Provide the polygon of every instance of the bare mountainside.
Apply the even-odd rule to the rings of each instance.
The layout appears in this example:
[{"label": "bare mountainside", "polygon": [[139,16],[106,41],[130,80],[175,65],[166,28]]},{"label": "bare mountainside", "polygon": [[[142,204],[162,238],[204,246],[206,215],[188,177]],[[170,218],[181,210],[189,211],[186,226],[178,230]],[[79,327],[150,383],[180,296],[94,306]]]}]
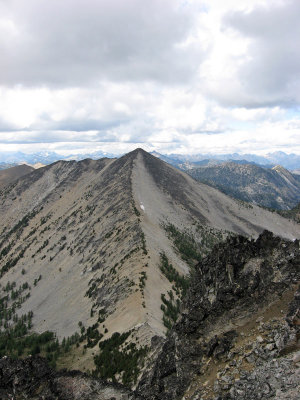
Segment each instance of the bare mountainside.
[{"label": "bare mountainside", "polygon": [[[102,376],[108,377],[100,356],[112,340],[120,346],[120,351],[131,352],[133,357],[147,351],[146,347],[155,335],[162,336],[175,320],[179,310],[177,299],[183,295],[186,288],[185,278],[191,266],[216,243],[232,233],[256,237],[265,228],[283,237],[291,239],[300,238],[300,226],[274,213],[236,201],[215,189],[200,183],[142,150],[138,149],[118,159],[85,160],[78,162],[60,161],[35,171],[2,190],[0,198],[1,326],[8,330],[16,324],[27,324],[24,329],[41,333],[48,330],[54,332],[60,340],[77,333],[69,342],[71,346],[58,361],[59,366],[95,371]],[[136,378],[136,369],[126,382]],[[113,336],[117,331],[124,336]]]},{"label": "bare mountainside", "polygon": [[267,207],[284,210],[292,208],[296,206],[300,199],[300,181],[298,175],[293,174],[281,166],[275,166],[272,169],[250,164],[238,164],[234,162],[226,162],[219,165],[211,165],[197,168],[193,168],[187,171],[191,176],[200,181],[211,185],[219,189],[225,193],[239,199]]},{"label": "bare mountainside", "polygon": [[12,183],[21,177],[33,171],[35,169],[32,167],[24,164],[22,165],[16,166],[9,168],[1,170],[0,171],[0,189],[7,185],[11,184]]}]

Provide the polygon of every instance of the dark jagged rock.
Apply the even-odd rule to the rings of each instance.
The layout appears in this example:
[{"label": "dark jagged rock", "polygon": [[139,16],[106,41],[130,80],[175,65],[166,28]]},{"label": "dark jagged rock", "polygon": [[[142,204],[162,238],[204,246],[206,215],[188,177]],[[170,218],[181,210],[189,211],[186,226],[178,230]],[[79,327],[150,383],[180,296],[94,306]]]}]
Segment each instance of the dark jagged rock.
[{"label": "dark jagged rock", "polygon": [[[273,398],[289,390],[291,400],[298,384],[296,371],[290,358],[286,358],[286,353],[291,354],[299,349],[299,306],[300,296],[299,291],[289,305],[287,300],[293,296],[300,277],[300,254],[298,241],[290,242],[274,237],[272,233],[264,231],[255,242],[240,236],[231,238],[225,243],[217,246],[209,256],[196,266],[188,296],[185,302],[181,317],[170,333],[162,348],[153,368],[145,373],[138,386],[137,395],[146,400],[197,399],[258,399]],[[280,376],[273,381],[268,381],[267,376],[278,368]],[[272,360],[282,356],[276,364]],[[285,312],[288,323],[284,320]]]},{"label": "dark jagged rock", "polygon": [[300,290],[299,288],[295,294],[294,298],[289,307],[289,308],[286,319],[290,326],[296,327],[300,334]]},{"label": "dark jagged rock", "polygon": [[9,399],[14,400],[28,399],[35,400],[125,400],[131,398],[130,392],[120,385],[109,384],[92,378],[78,371],[67,372],[67,371],[56,372],[49,367],[47,361],[40,357],[31,357],[21,360],[14,360],[4,356],[0,361],[0,400],[7,400]]}]

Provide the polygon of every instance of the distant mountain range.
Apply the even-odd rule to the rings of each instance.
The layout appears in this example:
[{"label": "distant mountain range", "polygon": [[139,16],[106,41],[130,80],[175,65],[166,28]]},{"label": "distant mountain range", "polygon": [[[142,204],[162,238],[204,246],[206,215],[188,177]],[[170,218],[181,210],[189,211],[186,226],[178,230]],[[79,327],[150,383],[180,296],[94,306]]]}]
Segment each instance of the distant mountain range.
[{"label": "distant mountain range", "polygon": [[270,153],[264,156],[260,156],[253,154],[240,154],[236,153],[228,154],[222,154],[218,155],[214,154],[206,154],[184,155],[176,154],[162,155],[156,152],[151,153],[167,162],[174,164],[172,165],[185,163],[196,164],[205,161],[207,162],[213,160],[221,162],[228,161],[233,161],[237,163],[246,163],[244,162],[252,163],[266,167],[272,167],[276,165],[281,165],[285,168],[291,170],[295,170],[300,168],[300,155],[294,154],[293,153],[289,154],[280,151],[276,152]]},{"label": "distant mountain range", "polygon": [[79,161],[87,158],[96,159],[104,158],[105,157],[112,158],[117,157],[113,154],[100,151],[94,152],[95,153],[83,154],[70,155],[68,156],[59,154],[55,152],[42,151],[42,152],[33,153],[13,152],[0,152],[0,169],[4,169],[5,165],[12,166],[25,163],[33,165],[39,163],[47,165],[59,160],[72,160]]},{"label": "distant mountain range", "polygon": [[[174,166],[184,169],[188,169],[195,166],[213,165],[221,163],[225,161],[232,161],[239,164],[248,163],[259,165],[267,168],[271,168],[278,164],[289,170],[300,170],[300,155],[292,154],[287,154],[283,152],[278,152],[270,153],[264,156],[260,156],[253,154],[240,154],[236,153],[216,155],[217,154],[203,154],[189,155],[173,154],[165,155],[154,151],[151,154]],[[91,153],[70,155],[66,156],[53,152],[41,152],[28,154],[21,152],[0,152],[0,169],[9,166],[25,163],[33,165],[39,163],[46,165],[59,160],[74,160],[79,161],[88,158],[96,160],[105,157],[112,158],[119,157],[119,155],[100,151]]]}]

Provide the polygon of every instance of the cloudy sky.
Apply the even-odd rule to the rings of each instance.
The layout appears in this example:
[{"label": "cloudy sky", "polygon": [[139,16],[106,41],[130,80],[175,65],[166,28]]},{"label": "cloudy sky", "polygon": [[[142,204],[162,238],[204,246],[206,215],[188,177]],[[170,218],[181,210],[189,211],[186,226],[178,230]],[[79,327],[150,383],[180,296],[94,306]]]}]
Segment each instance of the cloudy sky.
[{"label": "cloudy sky", "polygon": [[120,153],[139,147],[164,153],[252,153],[263,154],[279,150],[300,154],[300,0],[37,0],[0,0],[0,151],[33,151],[52,150],[65,154],[102,150],[114,153]]}]

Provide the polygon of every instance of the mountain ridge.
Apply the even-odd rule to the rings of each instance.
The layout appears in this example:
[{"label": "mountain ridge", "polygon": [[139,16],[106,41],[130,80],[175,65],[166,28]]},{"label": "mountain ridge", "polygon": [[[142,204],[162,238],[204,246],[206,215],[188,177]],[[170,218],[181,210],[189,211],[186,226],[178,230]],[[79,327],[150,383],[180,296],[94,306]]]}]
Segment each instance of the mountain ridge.
[{"label": "mountain ridge", "polygon": [[[27,297],[18,310],[19,317],[32,312],[33,330],[39,333],[50,330],[55,332],[60,341],[84,329],[85,333],[66,360],[58,360],[60,366],[85,370],[95,370],[95,346],[109,340],[116,332],[128,335],[128,343],[137,343],[140,349],[149,346],[154,335],[164,337],[167,329],[178,315],[177,303],[183,290],[190,266],[196,263],[198,258],[205,256],[213,244],[223,240],[229,235],[242,233],[249,236],[257,236],[265,227],[292,239],[300,236],[299,225],[258,207],[246,205],[232,199],[213,188],[199,183],[184,173],[157,159],[140,148],[118,159],[85,160],[78,162],[60,161],[32,172],[0,192],[0,259],[2,291],[4,296],[6,288],[12,293],[11,285],[22,288]],[[170,307],[175,310],[171,317],[168,313]],[[12,306],[12,299],[7,306]]]}]

